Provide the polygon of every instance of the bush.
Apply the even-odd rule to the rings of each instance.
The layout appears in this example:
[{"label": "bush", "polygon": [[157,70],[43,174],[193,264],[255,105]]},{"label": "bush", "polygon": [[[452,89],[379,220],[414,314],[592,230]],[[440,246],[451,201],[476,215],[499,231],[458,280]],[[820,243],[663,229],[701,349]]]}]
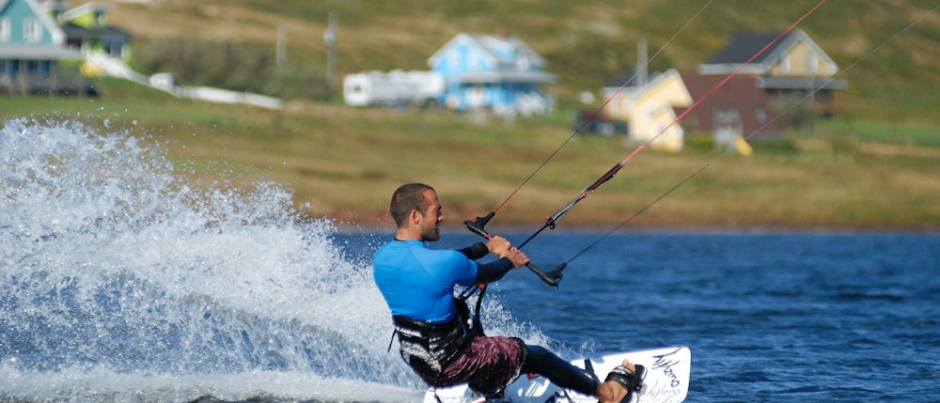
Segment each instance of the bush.
[{"label": "bush", "polygon": [[698,132],[694,132],[688,136],[685,141],[685,145],[689,150],[704,151],[713,151],[715,148],[714,136],[710,133]]},{"label": "bush", "polygon": [[810,100],[805,100],[797,96],[790,96],[771,100],[771,107],[778,118],[778,121],[784,128],[805,131],[811,131],[817,117],[816,112]]},{"label": "bush", "polygon": [[793,139],[788,137],[787,138],[768,140],[764,140],[752,143],[753,147],[756,152],[764,154],[775,154],[790,155],[799,153],[799,147]]},{"label": "bush", "polygon": [[273,94],[282,98],[304,98],[324,100],[331,96],[335,97],[337,94],[330,94],[327,89],[324,76],[318,75],[309,69],[293,66],[286,66],[275,71],[274,75],[266,82],[262,93]]},{"label": "bush", "polygon": [[160,72],[172,73],[180,82],[189,85],[198,85],[216,87],[237,91],[254,92],[284,98],[306,97],[313,98],[326,98],[326,83],[316,79],[316,75],[313,71],[295,66],[278,67],[272,50],[260,45],[239,44],[223,41],[208,41],[173,39],[157,39],[136,45],[134,65],[137,69],[148,75]]}]

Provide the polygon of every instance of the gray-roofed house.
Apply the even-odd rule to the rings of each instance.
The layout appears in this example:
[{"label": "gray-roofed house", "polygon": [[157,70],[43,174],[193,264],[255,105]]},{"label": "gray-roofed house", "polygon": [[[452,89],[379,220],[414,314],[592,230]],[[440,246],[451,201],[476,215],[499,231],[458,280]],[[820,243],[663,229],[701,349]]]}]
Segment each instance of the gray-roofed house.
[{"label": "gray-roofed house", "polygon": [[[837,114],[841,108],[838,93],[848,87],[844,80],[835,77],[839,72],[838,65],[802,30],[796,29],[784,35],[774,42],[781,33],[744,33],[736,35],[707,62],[698,66],[698,73],[704,75],[718,75],[727,76],[741,68],[737,74],[755,77],[757,85],[772,99],[796,99],[811,98],[818,115],[829,116]],[[767,48],[758,56],[753,57],[765,47]]]},{"label": "gray-roofed house", "polygon": [[697,106],[694,110],[677,109],[677,114],[686,116],[681,123],[692,133],[712,133],[716,146],[733,146],[736,137],[751,140],[777,139],[785,135],[781,123],[777,121],[765,94],[758,88],[754,77],[742,76],[727,77],[715,75],[710,76],[697,74],[693,72],[684,72],[681,77]]},{"label": "gray-roofed house", "polygon": [[499,114],[518,113],[523,115],[544,113],[551,109],[554,100],[543,90],[543,84],[557,82],[558,76],[544,71],[545,60],[517,37],[503,33],[495,35],[459,33],[427,60],[431,68],[443,76],[447,84],[445,91],[440,97],[439,101],[456,110],[490,109]]},{"label": "gray-roofed house", "polygon": [[79,51],[67,48],[65,33],[47,12],[33,0],[0,0],[0,92],[13,93],[50,93],[83,91],[81,77],[64,78],[60,75],[59,64],[63,61],[81,61],[81,56]]},{"label": "gray-roofed house", "polygon": [[112,57],[116,57],[126,60],[130,57],[129,44],[132,35],[126,31],[108,24],[109,6],[93,2],[84,4],[74,8],[68,8],[64,0],[47,0],[44,5],[60,25],[66,36],[66,42],[69,47],[78,49],[85,53],[99,50]]}]

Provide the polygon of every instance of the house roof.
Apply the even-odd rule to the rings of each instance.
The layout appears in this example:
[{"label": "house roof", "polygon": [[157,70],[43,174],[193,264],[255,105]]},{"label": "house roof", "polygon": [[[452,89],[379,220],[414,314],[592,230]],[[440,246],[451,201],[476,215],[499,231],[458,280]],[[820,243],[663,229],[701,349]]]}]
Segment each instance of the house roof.
[{"label": "house roof", "polygon": [[488,52],[498,59],[502,63],[512,63],[516,60],[523,57],[527,58],[533,66],[542,66],[545,62],[543,58],[516,36],[512,35],[504,36],[480,34],[471,34],[470,37],[484,48]]},{"label": "house roof", "polygon": [[119,38],[128,40],[133,36],[128,32],[112,26],[88,28],[70,22],[63,25],[62,29],[69,38],[88,36],[99,37]]},{"label": "house roof", "polygon": [[508,81],[519,83],[553,83],[558,81],[558,76],[554,74],[540,71],[483,71],[479,72],[468,72],[456,74],[453,78],[456,82],[467,83],[484,83]]},{"label": "house roof", "polygon": [[[670,79],[675,79],[680,85],[684,85],[681,75],[676,69],[670,69],[661,73],[657,72],[651,75],[646,84],[642,87],[632,87],[622,93],[635,99],[639,99],[662,89],[664,85],[668,85]],[[684,89],[683,94],[679,96],[683,99],[674,99],[668,101],[674,106],[683,104],[688,105],[692,103],[691,94],[686,87]],[[619,87],[606,87],[602,90],[605,94],[615,94],[619,89]]]},{"label": "house roof", "polygon": [[[44,8],[56,12],[62,12],[67,11],[69,7],[65,2],[65,0],[43,0],[39,5]],[[0,0],[1,3],[4,0]]]},{"label": "house roof", "polygon": [[529,47],[520,39],[513,35],[472,34],[460,33],[453,38],[428,59],[428,63],[433,66],[439,58],[443,56],[451,46],[462,41],[469,41],[474,44],[485,53],[496,60],[498,65],[505,66],[510,65],[515,66],[517,60],[526,58],[530,66],[540,68],[544,66],[545,60],[537,53]]},{"label": "house roof", "polygon": [[9,59],[36,60],[82,60],[82,55],[78,51],[60,46],[44,45],[4,45],[0,47],[0,60]]},{"label": "house roof", "polygon": [[779,33],[743,33],[734,36],[730,42],[728,43],[708,60],[707,64],[738,64],[745,63],[762,49],[768,47],[762,54],[754,59],[752,63],[759,64],[769,59],[770,55],[774,53],[774,50],[783,44],[784,37],[770,45],[770,43],[781,34]]},{"label": "house roof", "polygon": [[802,29],[796,29],[784,34],[780,32],[772,33],[740,33],[736,35],[721,49],[716,53],[705,63],[699,65],[698,70],[699,74],[728,74],[747,64],[738,73],[745,74],[765,74],[777,62],[795,45],[802,42],[809,46],[822,61],[832,66],[836,71],[837,65]]},{"label": "house roof", "polygon": [[[737,75],[728,78],[727,82],[715,89],[727,76],[702,75],[691,72],[685,72],[680,75],[695,102],[694,107],[682,120],[684,126],[696,131],[711,132],[716,128],[715,112],[736,111],[740,117],[744,137],[763,139],[777,138],[783,134],[781,126],[777,121],[764,92],[758,87],[757,78]],[[689,108],[676,108],[677,114],[682,116]]]},{"label": "house roof", "polygon": [[762,77],[757,79],[757,84],[759,88],[768,89],[802,89],[825,90],[845,90],[848,86],[845,80],[839,79],[806,78],[798,77]]},{"label": "house roof", "polygon": [[69,20],[75,17],[84,13],[91,12],[106,12],[111,8],[105,4],[101,4],[93,2],[89,2],[76,7],[71,9],[65,10],[62,16],[63,20]]}]

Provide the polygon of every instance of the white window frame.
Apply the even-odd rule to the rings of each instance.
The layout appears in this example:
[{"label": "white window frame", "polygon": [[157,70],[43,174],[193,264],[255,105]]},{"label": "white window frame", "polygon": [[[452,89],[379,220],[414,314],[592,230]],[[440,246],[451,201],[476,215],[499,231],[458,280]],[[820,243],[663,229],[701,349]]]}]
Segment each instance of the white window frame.
[{"label": "white window frame", "polygon": [[11,37],[11,22],[8,17],[0,18],[0,42],[6,42],[10,41]]},{"label": "white window frame", "polygon": [[469,56],[469,68],[472,70],[476,70],[480,68],[481,66],[480,55],[475,53],[471,53]]},{"label": "white window frame", "polygon": [[38,19],[32,18],[24,18],[23,23],[23,33],[24,41],[27,42],[33,43],[42,41],[43,37],[43,32],[42,25]]}]

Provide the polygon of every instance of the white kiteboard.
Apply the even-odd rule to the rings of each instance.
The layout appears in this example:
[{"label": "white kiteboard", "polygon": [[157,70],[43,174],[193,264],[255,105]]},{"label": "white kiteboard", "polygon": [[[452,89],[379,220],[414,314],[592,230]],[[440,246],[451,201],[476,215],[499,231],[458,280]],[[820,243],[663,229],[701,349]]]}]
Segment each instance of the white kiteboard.
[{"label": "white kiteboard", "polygon": [[[609,371],[626,359],[635,364],[643,365],[646,369],[641,392],[633,394],[632,403],[680,403],[687,397],[691,366],[691,353],[688,348],[680,346],[613,354],[590,359],[591,364],[598,378],[603,381]],[[597,398],[562,389],[540,376],[532,377],[523,373],[515,382],[508,386],[501,397],[497,399],[490,398],[487,402],[526,403],[597,403]],[[450,387],[429,389],[425,394],[424,403],[475,403],[487,401],[484,397],[471,391],[465,383]],[[585,359],[571,362],[581,368],[585,368]]]}]

